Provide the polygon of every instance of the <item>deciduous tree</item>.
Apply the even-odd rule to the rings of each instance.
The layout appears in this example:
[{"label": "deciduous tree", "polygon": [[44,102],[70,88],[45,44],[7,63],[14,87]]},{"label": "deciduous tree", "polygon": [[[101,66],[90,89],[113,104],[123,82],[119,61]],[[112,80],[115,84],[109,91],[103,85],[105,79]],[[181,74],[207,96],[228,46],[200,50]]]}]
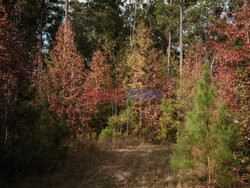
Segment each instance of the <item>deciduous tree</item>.
[{"label": "deciduous tree", "polygon": [[58,31],[56,39],[56,43],[51,54],[51,58],[48,62],[48,69],[44,76],[44,87],[46,92],[48,96],[49,103],[51,104],[51,108],[57,112],[59,116],[65,116],[67,119],[68,126],[75,132],[79,130],[81,127],[86,128],[88,120],[88,115],[86,103],[85,98],[86,93],[84,85],[85,75],[85,69],[83,60],[76,50],[76,46],[74,42],[74,34],[72,31],[71,26],[69,23],[65,25],[67,26],[61,25]]}]

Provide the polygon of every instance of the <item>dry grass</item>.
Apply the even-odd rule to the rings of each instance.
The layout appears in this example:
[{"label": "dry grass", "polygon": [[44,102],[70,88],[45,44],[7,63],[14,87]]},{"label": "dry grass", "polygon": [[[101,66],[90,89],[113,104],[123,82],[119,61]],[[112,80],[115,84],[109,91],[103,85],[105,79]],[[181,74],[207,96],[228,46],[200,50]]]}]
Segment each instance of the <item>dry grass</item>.
[{"label": "dry grass", "polygon": [[161,146],[145,144],[139,139],[132,139],[130,140],[121,140],[111,143],[107,142],[95,143],[91,143],[82,142],[74,143],[66,160],[60,161],[55,164],[57,170],[49,173],[43,176],[35,176],[35,175],[24,178],[16,178],[14,181],[0,185],[2,187],[40,187],[81,188],[99,188],[126,187],[130,188],[137,187],[153,188],[164,187],[186,187],[178,185],[175,176],[171,174],[169,163],[169,158],[173,148],[170,146]]}]

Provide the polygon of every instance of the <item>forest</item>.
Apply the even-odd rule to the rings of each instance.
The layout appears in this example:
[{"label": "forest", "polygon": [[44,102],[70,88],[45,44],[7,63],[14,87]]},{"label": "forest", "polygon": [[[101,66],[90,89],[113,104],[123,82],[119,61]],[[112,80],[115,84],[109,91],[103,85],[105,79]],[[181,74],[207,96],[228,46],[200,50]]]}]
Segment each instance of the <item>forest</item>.
[{"label": "forest", "polygon": [[0,0],[0,187],[102,187],[147,187],[151,188],[162,187],[248,187],[250,178],[249,149],[250,136],[249,91],[249,61],[250,57],[249,38],[250,13],[248,0]]}]

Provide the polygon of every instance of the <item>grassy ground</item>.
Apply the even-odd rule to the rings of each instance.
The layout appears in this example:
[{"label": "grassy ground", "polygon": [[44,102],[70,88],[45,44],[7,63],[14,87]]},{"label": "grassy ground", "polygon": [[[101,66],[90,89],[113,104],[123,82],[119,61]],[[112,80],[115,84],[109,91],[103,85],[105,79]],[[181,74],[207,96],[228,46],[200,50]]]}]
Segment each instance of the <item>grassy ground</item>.
[{"label": "grassy ground", "polygon": [[120,187],[170,187],[169,182],[174,183],[173,179],[170,175],[170,171],[168,161],[172,150],[170,146],[161,146],[140,144],[139,142],[133,142],[133,145],[128,143],[123,142],[116,145],[104,143],[93,144],[79,143],[71,149],[66,160],[59,161],[55,170],[43,176],[35,176],[35,175],[24,178],[20,178],[18,177],[7,184],[2,182],[2,187],[70,187],[68,188],[77,187],[95,188],[99,187],[103,188]]},{"label": "grassy ground", "polygon": [[[127,142],[123,141],[115,144],[102,143],[88,144],[80,142],[72,147],[67,158],[67,159],[56,162],[56,170],[42,176],[35,175],[24,178],[17,177],[17,178],[8,183],[0,182],[0,187],[21,187],[25,188],[42,187],[79,188],[110,188],[114,187],[139,188],[158,188],[165,187],[169,188],[176,187],[188,187],[188,186],[177,184],[176,177],[171,173],[169,165],[169,157],[173,150],[173,146],[168,146],[150,145],[144,144],[139,141]],[[189,186],[190,187],[207,187],[200,185],[195,186]]]}]

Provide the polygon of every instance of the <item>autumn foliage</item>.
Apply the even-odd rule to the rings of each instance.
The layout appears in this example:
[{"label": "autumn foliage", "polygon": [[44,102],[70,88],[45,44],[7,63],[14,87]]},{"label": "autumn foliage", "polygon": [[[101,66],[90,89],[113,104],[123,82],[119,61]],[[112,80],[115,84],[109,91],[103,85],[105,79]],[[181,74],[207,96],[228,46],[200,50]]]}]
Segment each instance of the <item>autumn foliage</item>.
[{"label": "autumn foliage", "polygon": [[[18,32],[14,25],[10,26],[10,23],[7,18],[7,15],[6,15],[0,18],[0,76],[0,89],[1,87],[0,96],[1,100],[0,107],[1,111],[5,110],[5,106],[7,106],[14,102],[15,99],[16,101],[16,90],[18,89],[18,85],[19,79],[20,79],[24,78],[26,70],[25,69],[26,65],[22,63],[21,55],[22,51],[20,46],[18,44],[19,40],[20,40]],[[5,101],[7,102],[2,102]]]},{"label": "autumn foliage", "polygon": [[221,83],[220,94],[227,102],[232,108],[238,109],[246,105],[243,101],[247,101],[245,97],[249,97],[249,94],[247,94],[247,74],[249,70],[249,65],[248,61],[250,57],[249,52],[249,38],[248,34],[249,30],[248,25],[250,13],[248,9],[245,8],[230,15],[235,19],[234,23],[223,21],[219,26],[215,25],[212,29],[213,34],[216,34],[217,40],[208,41],[208,44],[211,50],[214,54],[215,61],[215,65],[214,74],[217,80]]},{"label": "autumn foliage", "polygon": [[78,53],[76,49],[76,45],[74,43],[74,35],[71,29],[70,23],[65,25],[67,26],[61,25],[56,37],[57,41],[50,56],[51,58],[48,64],[48,69],[44,76],[44,87],[50,104],[52,109],[56,111],[59,116],[65,116],[67,119],[67,124],[74,132],[82,130],[81,127],[86,128],[86,123],[88,120],[88,113],[86,105],[85,100],[86,91],[84,86],[84,82],[86,75],[85,73],[84,60]]},{"label": "autumn foliage", "polygon": [[[65,1],[65,18],[63,22],[63,0],[50,0],[18,1],[0,1],[1,8],[0,27],[0,164],[6,164],[8,175],[21,160],[28,166],[30,161],[43,165],[39,160],[45,156],[52,156],[53,149],[75,142],[78,138],[114,141],[135,137],[150,143],[159,144],[177,144],[176,152],[173,156],[171,167],[179,173],[178,178],[187,176],[196,183],[201,181],[228,187],[239,182],[243,183],[247,181],[246,174],[249,167],[249,82],[249,19],[250,15],[248,1],[154,1],[136,1],[128,6],[120,1],[93,0],[84,2],[72,1]],[[75,139],[63,140],[71,134]],[[114,19],[109,13],[116,15]]]},{"label": "autumn foliage", "polygon": [[219,91],[220,100],[225,101],[228,105],[235,113],[235,121],[240,128],[241,129],[245,147],[249,144],[250,137],[249,134],[249,107],[248,103],[249,95],[249,83],[248,74],[250,69],[249,62],[250,55],[249,52],[249,20],[250,12],[247,6],[244,8],[233,13],[228,13],[228,17],[229,16],[234,19],[234,22],[227,22],[223,20],[219,25],[214,25],[212,29],[212,34],[216,35],[218,39],[214,40],[208,41],[208,45],[211,52],[214,53],[215,63],[213,71],[214,78],[216,82],[218,82],[220,86]]}]

